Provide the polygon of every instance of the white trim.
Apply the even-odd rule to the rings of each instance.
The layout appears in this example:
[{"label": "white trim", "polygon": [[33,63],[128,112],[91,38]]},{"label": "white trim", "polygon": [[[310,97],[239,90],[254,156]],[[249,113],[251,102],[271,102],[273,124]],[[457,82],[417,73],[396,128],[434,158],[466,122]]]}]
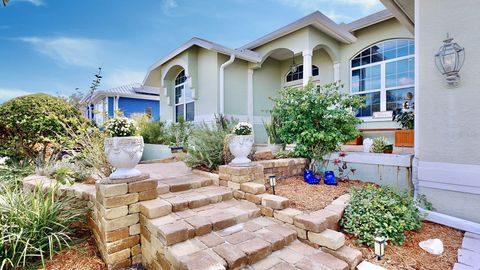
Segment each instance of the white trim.
[{"label": "white trim", "polygon": [[[171,68],[175,66],[179,66],[182,67],[185,72],[185,75],[188,79],[189,75],[189,72],[188,65],[186,61],[182,59],[175,59],[166,66],[161,69],[162,76],[161,77],[161,87],[165,87],[164,83],[166,75],[170,70]],[[178,76],[178,72],[177,75],[174,77],[174,81],[177,76]]]},{"label": "white trim", "polygon": [[[414,19],[409,17],[409,15],[405,13],[405,11],[400,8],[395,1],[396,0],[380,0],[385,7],[395,16],[398,21],[406,27],[408,31],[414,34],[415,30],[415,26]],[[415,16],[416,20],[420,17]],[[418,15],[416,11],[415,10],[415,15]],[[417,4],[416,7],[418,6]]]},{"label": "white trim", "polygon": [[253,125],[254,106],[253,81],[253,76],[254,70],[250,68],[247,71],[247,106],[248,122]]},{"label": "white trim", "polygon": [[444,225],[464,231],[473,233],[480,234],[480,224],[470,221],[451,216],[444,214],[436,212],[430,211],[417,207],[422,214],[427,214],[426,220],[436,223]]},{"label": "white trim", "polygon": [[193,46],[198,46],[203,48],[209,50],[227,55],[235,54],[235,56],[243,60],[251,62],[259,62],[262,60],[257,53],[249,50],[236,50],[225,47],[219,44],[214,43],[200,38],[194,37],[170,53],[166,56],[155,63],[148,68],[147,73],[144,79],[143,84],[145,84],[148,77],[151,72],[176,56],[186,50]]},{"label": "white trim", "polygon": [[357,20],[344,25],[344,27],[347,31],[352,32],[362,29],[367,27],[384,21],[394,17],[392,13],[388,9],[384,9],[384,10],[378,12],[359,19]]},{"label": "white trim", "polygon": [[306,86],[311,78],[312,76],[312,57],[313,53],[312,50],[308,49],[304,50],[303,50],[302,54],[303,58],[303,86]]},{"label": "white trim", "polygon": [[418,174],[419,186],[466,193],[478,194],[480,195],[480,176],[480,165],[460,164],[437,162],[433,162],[419,161]]},{"label": "white trim", "polygon": [[344,43],[349,44],[354,42],[358,39],[349,32],[326,16],[318,11],[316,11],[298,20],[264,36],[245,45],[240,48],[242,50],[249,49],[251,50],[277,39],[303,28],[311,25],[328,35],[337,40]]},{"label": "white trim", "polygon": [[[343,161],[354,163],[368,164],[388,166],[407,167],[407,168],[411,167],[412,155],[385,154],[377,153],[353,152],[348,152],[345,157],[342,157]],[[324,158],[332,161],[340,157],[338,151],[330,155],[326,155]]]}]

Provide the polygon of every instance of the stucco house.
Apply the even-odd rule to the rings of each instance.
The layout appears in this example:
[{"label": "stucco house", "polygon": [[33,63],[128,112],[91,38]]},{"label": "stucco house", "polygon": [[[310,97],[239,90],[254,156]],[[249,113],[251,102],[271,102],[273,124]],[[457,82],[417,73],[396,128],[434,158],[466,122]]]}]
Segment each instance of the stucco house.
[{"label": "stucco house", "polygon": [[98,90],[89,95],[82,100],[87,104],[84,112],[88,119],[94,120],[96,124],[100,126],[105,121],[107,117],[115,117],[116,112],[120,111],[127,117],[129,117],[136,113],[149,115],[152,120],[160,120],[159,88],[144,86],[137,83],[104,90]]},{"label": "stucco house", "polygon": [[237,49],[231,49],[200,38],[193,38],[151,66],[144,80],[143,85],[160,88],[160,119],[166,121],[175,121],[180,117],[196,122],[213,120],[215,114],[224,114],[253,124],[256,142],[261,143],[267,142],[263,123],[269,120],[269,110],[273,104],[268,97],[276,97],[281,87],[305,85],[310,79],[317,84],[325,84],[340,80],[344,85],[343,90],[352,94],[366,96],[366,107],[357,113],[364,120],[361,129],[376,131],[377,134],[365,133],[365,137],[385,135],[393,142],[393,134],[391,130],[399,127],[392,119],[390,112],[401,107],[407,92],[415,93],[414,80],[414,56],[415,48],[412,33],[395,18],[388,9],[347,24],[338,24],[318,11],[272,32]]}]

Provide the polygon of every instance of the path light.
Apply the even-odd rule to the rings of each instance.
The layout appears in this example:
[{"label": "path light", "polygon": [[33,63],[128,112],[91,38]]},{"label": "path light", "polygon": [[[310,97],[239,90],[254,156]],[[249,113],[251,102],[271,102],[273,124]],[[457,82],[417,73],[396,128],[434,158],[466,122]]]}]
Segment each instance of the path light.
[{"label": "path light", "polygon": [[452,42],[454,38],[450,38],[447,32],[447,37],[444,41],[438,52],[435,56],[435,63],[438,69],[442,74],[446,76],[446,81],[449,86],[456,86],[460,79],[459,72],[462,67],[464,63],[465,57],[465,49],[459,45],[455,42]]},{"label": "path light", "polygon": [[374,238],[374,251],[376,257],[377,255],[377,259],[380,260],[385,254],[385,238],[378,236]]},{"label": "path light", "polygon": [[276,181],[275,175],[271,175],[270,177],[269,175],[269,181],[270,185],[272,188],[272,194],[275,195],[275,191]]}]

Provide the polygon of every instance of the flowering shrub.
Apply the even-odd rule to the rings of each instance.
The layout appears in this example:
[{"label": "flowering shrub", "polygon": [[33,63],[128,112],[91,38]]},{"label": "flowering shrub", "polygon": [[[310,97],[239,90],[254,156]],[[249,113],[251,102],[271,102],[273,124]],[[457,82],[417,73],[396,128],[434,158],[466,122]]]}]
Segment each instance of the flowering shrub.
[{"label": "flowering shrub", "polygon": [[383,153],[386,148],[389,144],[387,138],[382,136],[383,137],[378,137],[374,139],[370,151],[374,153]]},{"label": "flowering shrub", "polygon": [[118,117],[120,118],[115,118],[108,120],[105,126],[106,130],[110,136],[115,137],[124,137],[133,136],[135,135],[137,131],[137,127],[134,121],[125,117]]},{"label": "flowering shrub", "polygon": [[251,135],[252,133],[252,129],[253,129],[252,125],[246,122],[239,122],[233,129],[233,134],[238,135]]}]

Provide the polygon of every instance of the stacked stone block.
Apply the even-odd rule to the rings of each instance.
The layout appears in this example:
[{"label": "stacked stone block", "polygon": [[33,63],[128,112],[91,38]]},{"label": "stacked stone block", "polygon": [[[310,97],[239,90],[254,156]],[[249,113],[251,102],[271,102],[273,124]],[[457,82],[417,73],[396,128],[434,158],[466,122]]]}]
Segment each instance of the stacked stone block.
[{"label": "stacked stone block", "polygon": [[142,262],[140,235],[141,231],[140,222],[140,202],[157,198],[157,181],[149,179],[149,175],[142,175],[142,176],[130,179],[122,183],[118,183],[114,181],[106,179],[96,183],[96,197],[90,223],[100,252],[109,269],[120,269],[138,263]]},{"label": "stacked stone block", "polygon": [[284,159],[266,160],[253,162],[257,165],[263,166],[264,170],[263,169],[264,175],[264,183],[268,183],[268,180],[271,175],[273,175],[278,179],[285,179],[294,176],[302,175],[304,170],[306,166],[306,159],[302,158],[286,158]]}]

